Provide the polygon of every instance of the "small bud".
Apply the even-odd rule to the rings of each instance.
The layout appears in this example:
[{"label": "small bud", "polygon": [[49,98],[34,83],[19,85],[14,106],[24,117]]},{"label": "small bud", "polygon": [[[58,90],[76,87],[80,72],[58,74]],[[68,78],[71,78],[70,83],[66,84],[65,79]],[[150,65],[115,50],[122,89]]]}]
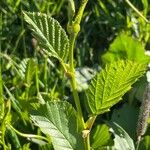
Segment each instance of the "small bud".
[{"label": "small bud", "polygon": [[73,25],[68,24],[67,26],[67,30],[69,34],[75,34],[79,32],[80,30],[80,25],[78,24],[71,24]]}]

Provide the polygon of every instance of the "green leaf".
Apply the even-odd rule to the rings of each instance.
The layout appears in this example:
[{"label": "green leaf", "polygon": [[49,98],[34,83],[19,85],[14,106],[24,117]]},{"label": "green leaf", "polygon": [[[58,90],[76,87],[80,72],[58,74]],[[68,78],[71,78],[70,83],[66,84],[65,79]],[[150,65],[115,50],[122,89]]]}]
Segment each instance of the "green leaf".
[{"label": "green leaf", "polygon": [[65,61],[68,55],[69,47],[69,41],[65,31],[63,29],[60,25],[57,20],[54,19],[48,15],[39,13],[28,13],[30,12],[24,14],[25,21],[31,26],[29,26],[38,42],[41,47],[41,48],[45,49],[45,52],[49,55],[54,57],[60,60],[64,60]]},{"label": "green leaf", "polygon": [[32,80],[34,76],[37,65],[34,59],[29,59],[27,63],[27,65],[25,73],[25,80],[26,84],[30,87],[32,83]]},{"label": "green leaf", "polygon": [[48,135],[51,136],[52,142],[53,145],[55,150],[65,150],[63,149],[70,150],[74,150],[83,149],[82,137],[77,132],[76,112],[70,104],[66,102],[60,102],[56,101],[58,102],[49,102],[39,108],[35,115],[32,115],[31,117],[34,123],[40,128],[43,133]]},{"label": "green leaf", "polygon": [[146,69],[146,65],[143,64],[130,61],[126,61],[120,60],[121,61],[114,62],[110,64],[106,65],[105,69],[104,69],[94,77],[94,78],[91,82],[89,88],[86,92],[87,100],[87,104],[88,110],[91,115],[98,115],[106,112],[110,110],[110,108],[121,100],[123,95],[129,90],[131,89],[131,85],[136,82],[138,78],[142,76]]},{"label": "green leaf", "polygon": [[114,146],[115,150],[135,150],[134,143],[132,139],[130,137],[125,131],[124,129],[117,124],[115,123],[108,123],[111,128],[110,130],[114,135],[115,136],[114,141]]},{"label": "green leaf", "polygon": [[110,46],[107,52],[103,55],[102,54],[102,59],[103,63],[109,63],[113,61],[116,61],[122,59],[126,59],[133,60],[139,62],[147,63],[150,62],[150,56],[145,55],[145,51],[142,45],[138,40],[134,39],[133,38],[129,36],[124,33],[121,34],[120,33]]},{"label": "green leaf", "polygon": [[9,98],[11,101],[12,108],[16,111],[19,116],[23,119],[22,116],[22,108],[20,104],[15,98],[6,86],[4,84],[4,90],[5,88],[7,95],[8,93]]},{"label": "green leaf", "polygon": [[111,137],[111,134],[109,132],[109,127],[107,125],[103,124],[101,125],[97,125],[93,130],[91,136],[91,145],[93,149],[96,149],[106,145],[108,146],[108,145],[110,141],[109,141]]},{"label": "green leaf", "polygon": [[23,79],[25,78],[25,74],[28,63],[30,60],[30,58],[25,58],[22,60],[21,61],[18,65],[18,71],[17,69],[18,74],[22,80]]},{"label": "green leaf", "polygon": [[124,128],[125,131],[129,134],[131,138],[136,140],[136,129],[138,117],[138,110],[132,106],[126,104],[124,105],[123,106],[123,107],[119,109],[115,109],[113,112],[111,120],[112,122],[116,122],[119,125]]},{"label": "green leaf", "polygon": [[21,144],[17,135],[11,128],[7,126],[6,132],[5,135],[6,133],[5,137],[7,134],[8,139],[10,139],[11,144],[12,144],[14,149],[17,150],[21,150]]},{"label": "green leaf", "polygon": [[50,143],[43,145],[39,147],[39,150],[53,150],[52,144],[48,144]]}]

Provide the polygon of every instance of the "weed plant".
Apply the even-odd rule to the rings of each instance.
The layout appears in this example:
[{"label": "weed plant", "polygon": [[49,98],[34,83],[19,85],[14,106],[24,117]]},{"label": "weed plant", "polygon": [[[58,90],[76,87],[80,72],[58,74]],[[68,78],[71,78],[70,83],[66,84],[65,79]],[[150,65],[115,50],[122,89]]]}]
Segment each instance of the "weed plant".
[{"label": "weed plant", "polygon": [[91,150],[111,149],[120,150],[150,150],[149,115],[150,111],[149,84],[149,78],[148,65],[150,61],[149,51],[150,45],[150,23],[149,19],[150,11],[150,6],[148,0],[137,0],[135,1],[123,0],[114,1],[110,0],[105,1],[103,0],[92,1],[84,0],[77,1],[73,0],[49,0],[45,1],[37,0],[15,0],[1,0],[0,3],[0,103],[0,149],[7,150],[27,150],[31,149],[36,150]]}]

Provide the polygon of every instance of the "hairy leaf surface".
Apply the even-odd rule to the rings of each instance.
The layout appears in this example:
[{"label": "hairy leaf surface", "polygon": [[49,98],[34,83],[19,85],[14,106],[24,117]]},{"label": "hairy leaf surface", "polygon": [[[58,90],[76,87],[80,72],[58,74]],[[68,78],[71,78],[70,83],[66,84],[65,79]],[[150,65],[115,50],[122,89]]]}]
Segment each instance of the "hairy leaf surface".
[{"label": "hairy leaf surface", "polygon": [[24,17],[26,22],[30,25],[30,28],[33,32],[33,34],[39,43],[40,47],[44,49],[47,54],[57,58],[60,60],[64,60],[67,58],[69,47],[69,41],[67,36],[65,32],[58,22],[58,21],[54,19],[48,15],[39,13],[24,13]]},{"label": "hairy leaf surface", "polygon": [[114,105],[121,100],[122,96],[129,90],[131,89],[131,85],[136,82],[138,78],[142,76],[145,71],[147,65],[130,61],[126,61],[120,60],[121,61],[114,62],[110,64],[106,65],[105,69],[104,69],[94,77],[94,78],[91,82],[89,88],[86,93],[87,97],[87,102],[88,110],[91,115],[93,114],[96,115],[101,114],[108,111]]},{"label": "hairy leaf surface", "polygon": [[82,137],[77,133],[77,132],[76,113],[72,106],[69,103],[65,102],[50,102],[40,107],[36,114],[31,116],[32,119],[37,126],[40,127],[41,131],[46,134],[51,136],[53,145],[55,150],[74,150],[83,149]]}]

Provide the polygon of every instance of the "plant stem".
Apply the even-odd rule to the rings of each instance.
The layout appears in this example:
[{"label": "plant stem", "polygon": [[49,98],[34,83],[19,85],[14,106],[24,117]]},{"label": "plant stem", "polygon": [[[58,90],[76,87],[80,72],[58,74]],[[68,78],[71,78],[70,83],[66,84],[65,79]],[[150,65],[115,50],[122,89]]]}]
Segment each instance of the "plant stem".
[{"label": "plant stem", "polygon": [[77,106],[77,111],[78,115],[81,125],[82,129],[86,128],[85,127],[84,119],[83,116],[81,107],[80,102],[79,96],[77,91],[75,77],[72,77],[70,81],[72,87],[73,95],[75,102],[76,108]]},{"label": "plant stem", "polygon": [[79,96],[77,90],[76,82],[75,77],[74,60],[74,47],[76,39],[77,36],[79,31],[80,31],[80,25],[81,19],[83,15],[83,12],[87,3],[88,0],[82,0],[81,5],[75,19],[75,21],[72,21],[70,25],[68,26],[72,29],[69,31],[68,31],[70,35],[70,42],[69,53],[70,51],[69,60],[69,64],[70,68],[69,72],[71,72],[70,82],[71,84],[73,95],[75,103],[77,110],[80,123],[82,129],[85,129],[85,125],[83,116],[81,107],[80,102]]},{"label": "plant stem", "polygon": [[74,62],[74,49],[76,38],[80,29],[80,24],[83,14],[85,8],[88,1],[89,0],[82,0],[78,11],[74,21],[73,20],[69,21],[68,28],[68,32],[70,35],[70,42],[69,53],[70,51],[69,60],[69,65],[70,67],[68,71],[70,74],[70,81],[72,89],[74,99],[77,110],[78,115],[79,127],[81,127],[83,134],[84,142],[84,146],[85,150],[90,150],[90,130],[96,118],[97,117],[92,118],[92,120],[89,124],[90,128],[90,129],[86,129],[88,128],[87,127],[84,121],[82,110],[81,108],[79,96],[77,90],[75,75]]},{"label": "plant stem", "polygon": [[85,139],[84,137],[84,146],[85,150],[90,150],[90,133],[88,133],[86,137]]},{"label": "plant stem", "polygon": [[88,0],[82,0],[80,7],[75,19],[75,23],[80,24],[83,14],[85,8],[87,4]]},{"label": "plant stem", "polygon": [[85,125],[86,126],[86,130],[83,130],[82,132],[82,136],[84,139],[84,144],[85,150],[90,150],[90,132],[95,121],[97,117],[98,116],[93,116],[91,117],[87,120],[87,121]]},{"label": "plant stem", "polygon": [[74,48],[75,42],[77,35],[75,32],[74,34],[70,35],[70,50],[69,48],[70,54],[70,61],[69,59],[70,63],[70,70],[73,74],[74,72]]},{"label": "plant stem", "polygon": [[82,127],[84,130],[84,121],[81,107],[79,97],[77,90],[77,88],[75,78],[74,62],[74,48],[75,40],[77,35],[76,34],[72,34],[74,35],[71,35],[70,40],[70,70],[72,74],[72,77],[71,75],[70,81],[72,89],[74,99],[78,114],[79,119]]}]

